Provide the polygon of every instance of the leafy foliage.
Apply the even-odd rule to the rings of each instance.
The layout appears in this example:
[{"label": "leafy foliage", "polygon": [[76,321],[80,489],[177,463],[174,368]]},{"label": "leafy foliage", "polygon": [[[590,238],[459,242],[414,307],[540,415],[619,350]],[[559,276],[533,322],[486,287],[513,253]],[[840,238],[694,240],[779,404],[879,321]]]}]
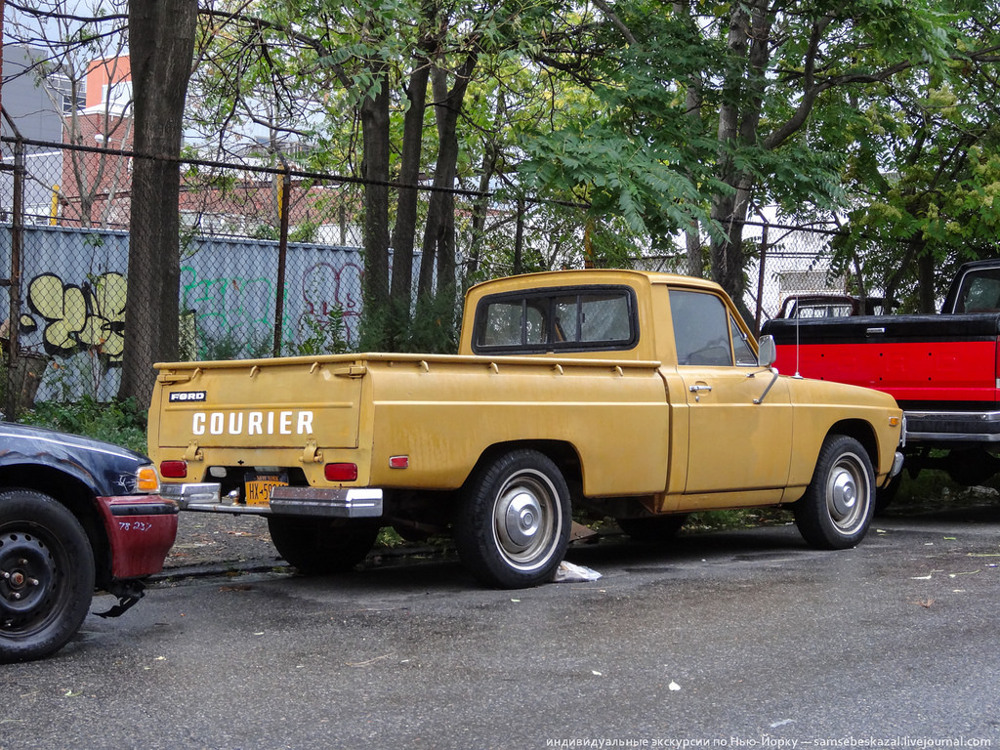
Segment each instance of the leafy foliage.
[{"label": "leafy foliage", "polygon": [[100,402],[86,394],[80,401],[74,403],[42,402],[36,403],[33,409],[25,413],[19,420],[23,423],[90,437],[126,447],[141,453],[146,452],[146,431],[147,417],[145,409],[139,406],[135,400],[130,398],[123,401]]}]

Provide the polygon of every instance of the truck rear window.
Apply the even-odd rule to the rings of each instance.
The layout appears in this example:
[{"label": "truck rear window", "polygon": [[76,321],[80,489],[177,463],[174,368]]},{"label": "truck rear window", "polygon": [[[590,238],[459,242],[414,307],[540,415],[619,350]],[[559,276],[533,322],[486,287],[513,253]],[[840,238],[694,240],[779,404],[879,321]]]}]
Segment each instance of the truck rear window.
[{"label": "truck rear window", "polygon": [[995,312],[1000,310],[1000,269],[977,269],[966,275],[963,280],[955,313]]},{"label": "truck rear window", "polygon": [[474,352],[515,354],[542,352],[629,349],[635,345],[638,338],[635,295],[631,288],[601,286],[541,289],[490,296],[480,301],[476,313],[473,346]]}]

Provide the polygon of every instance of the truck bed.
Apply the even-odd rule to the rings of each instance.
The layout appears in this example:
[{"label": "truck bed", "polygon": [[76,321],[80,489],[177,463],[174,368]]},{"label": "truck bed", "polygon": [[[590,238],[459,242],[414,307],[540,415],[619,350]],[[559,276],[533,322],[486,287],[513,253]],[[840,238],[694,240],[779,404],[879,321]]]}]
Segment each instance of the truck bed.
[{"label": "truck bed", "polygon": [[987,410],[997,408],[997,342],[1000,335],[1000,313],[980,313],[957,315],[864,316],[813,320],[771,320],[765,324],[763,333],[775,336],[778,352],[777,366],[784,373],[869,387],[890,393],[905,410]]}]

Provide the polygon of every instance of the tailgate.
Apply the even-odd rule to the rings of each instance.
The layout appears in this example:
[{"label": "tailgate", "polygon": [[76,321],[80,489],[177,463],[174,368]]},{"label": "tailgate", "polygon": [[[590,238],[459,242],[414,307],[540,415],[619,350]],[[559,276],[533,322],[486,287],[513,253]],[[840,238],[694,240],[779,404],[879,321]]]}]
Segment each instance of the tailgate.
[{"label": "tailgate", "polygon": [[328,448],[355,448],[358,444],[361,392],[366,369],[363,364],[292,359],[165,365],[160,365],[152,409],[159,413],[150,415],[150,448],[187,448],[195,443],[199,449],[226,448],[300,448],[310,441]]}]

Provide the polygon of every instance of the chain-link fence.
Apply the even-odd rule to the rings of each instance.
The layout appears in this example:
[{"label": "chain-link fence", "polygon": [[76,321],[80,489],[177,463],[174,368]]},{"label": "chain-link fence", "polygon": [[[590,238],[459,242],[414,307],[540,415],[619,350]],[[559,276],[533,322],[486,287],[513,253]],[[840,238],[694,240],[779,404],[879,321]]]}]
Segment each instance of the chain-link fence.
[{"label": "chain-link fence", "polygon": [[[353,349],[359,340],[365,260],[362,247],[363,185],[348,178],[269,167],[248,158],[240,165],[191,160],[181,162],[180,308],[182,357],[206,359],[316,353],[336,345]],[[8,231],[0,232],[0,265],[9,271],[10,306],[0,336],[6,341],[13,330],[16,359],[29,390],[38,386],[38,399],[71,400],[86,392],[103,401],[116,395],[124,346],[124,313],[129,284],[128,256],[132,158],[127,151],[4,138],[0,144],[5,169],[0,174],[0,218]],[[579,206],[509,198],[495,192],[453,191],[455,267],[460,288],[475,280],[532,270],[585,266],[585,215]],[[745,307],[759,322],[775,315],[784,296],[795,292],[843,289],[844,281],[828,278],[825,233],[759,225],[747,227],[745,242],[758,250],[747,272]],[[421,231],[432,190],[419,187],[412,285],[415,294],[421,285]],[[649,258],[637,252],[633,265],[651,270],[683,271],[687,264],[678,257]]]}]

